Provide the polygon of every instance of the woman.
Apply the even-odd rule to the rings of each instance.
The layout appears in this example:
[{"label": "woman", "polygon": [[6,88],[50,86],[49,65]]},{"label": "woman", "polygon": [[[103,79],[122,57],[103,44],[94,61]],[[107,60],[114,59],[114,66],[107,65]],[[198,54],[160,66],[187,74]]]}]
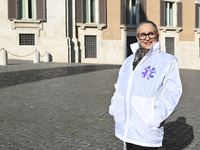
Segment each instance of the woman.
[{"label": "woman", "polygon": [[115,124],[115,135],[124,142],[124,149],[131,150],[156,150],[161,147],[164,134],[163,122],[175,111],[182,93],[182,88],[177,60],[175,57],[160,50],[160,43],[158,40],[158,30],[156,25],[151,21],[140,22],[137,28],[137,43],[131,44],[132,55],[125,60],[120,70],[118,79],[115,85],[116,90],[111,100],[111,104],[109,110],[110,114],[114,116]]}]

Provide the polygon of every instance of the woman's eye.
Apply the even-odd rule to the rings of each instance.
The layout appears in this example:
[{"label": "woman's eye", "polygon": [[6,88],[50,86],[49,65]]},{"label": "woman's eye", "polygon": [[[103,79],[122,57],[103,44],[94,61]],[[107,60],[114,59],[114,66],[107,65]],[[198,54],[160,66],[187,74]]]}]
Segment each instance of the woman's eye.
[{"label": "woman's eye", "polygon": [[141,34],[140,36],[147,36],[145,34]]}]

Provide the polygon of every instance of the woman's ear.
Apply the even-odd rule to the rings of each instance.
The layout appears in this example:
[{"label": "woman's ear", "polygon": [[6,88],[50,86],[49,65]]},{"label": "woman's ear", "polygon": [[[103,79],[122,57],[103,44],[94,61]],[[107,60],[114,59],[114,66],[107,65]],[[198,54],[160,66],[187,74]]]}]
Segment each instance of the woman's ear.
[{"label": "woman's ear", "polygon": [[136,38],[138,42],[139,44],[140,42],[140,41],[137,35]]}]

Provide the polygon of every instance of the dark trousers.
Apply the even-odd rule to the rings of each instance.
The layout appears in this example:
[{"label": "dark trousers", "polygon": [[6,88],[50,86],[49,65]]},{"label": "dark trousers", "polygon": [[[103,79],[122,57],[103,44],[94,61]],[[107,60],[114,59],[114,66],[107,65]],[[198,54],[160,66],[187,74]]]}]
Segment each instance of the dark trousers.
[{"label": "dark trousers", "polygon": [[130,143],[126,143],[127,150],[158,150],[158,148],[156,147],[144,147],[136,145]]}]

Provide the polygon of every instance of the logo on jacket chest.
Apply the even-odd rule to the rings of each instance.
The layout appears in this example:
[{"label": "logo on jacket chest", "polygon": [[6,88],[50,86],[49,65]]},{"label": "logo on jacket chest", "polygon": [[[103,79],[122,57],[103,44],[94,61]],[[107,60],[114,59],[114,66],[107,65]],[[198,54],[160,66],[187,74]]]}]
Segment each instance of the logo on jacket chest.
[{"label": "logo on jacket chest", "polygon": [[142,72],[143,76],[141,77],[146,78],[149,80],[149,79],[154,77],[154,75],[156,72],[154,67],[149,66],[144,69],[146,71]]}]

